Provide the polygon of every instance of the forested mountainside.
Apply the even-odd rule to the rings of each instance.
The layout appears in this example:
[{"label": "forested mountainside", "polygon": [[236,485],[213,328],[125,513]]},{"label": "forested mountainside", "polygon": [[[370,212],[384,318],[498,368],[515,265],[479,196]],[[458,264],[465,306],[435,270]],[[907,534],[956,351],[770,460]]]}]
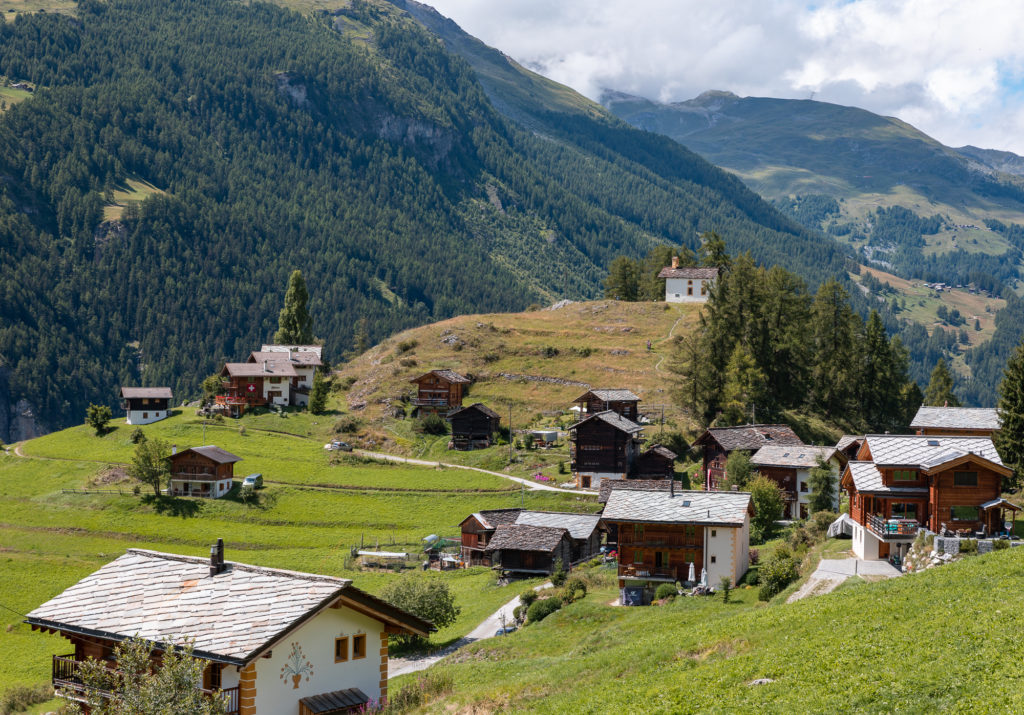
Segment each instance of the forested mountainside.
[{"label": "forested mountainside", "polygon": [[0,114],[0,358],[8,385],[0,410],[27,396],[48,428],[78,422],[88,402],[113,403],[119,383],[168,384],[184,398],[226,358],[238,359],[271,335],[289,271],[300,267],[308,281],[315,329],[332,361],[352,345],[352,325],[364,318],[371,338],[458,313],[525,308],[529,303],[599,295],[607,264],[618,254],[640,256],[660,241],[696,247],[698,231],[714,229],[729,237],[730,248],[800,272],[813,282],[843,269],[844,249],[775,212],[738,181],[668,139],[636,130],[600,111],[567,113],[566,106],[544,106],[548,132],[525,126],[496,111],[471,67],[398,7],[359,1],[344,10],[307,16],[267,4],[188,0],[152,1],[81,2],[74,16],[24,13],[0,28],[0,77],[35,85],[35,95]]}]

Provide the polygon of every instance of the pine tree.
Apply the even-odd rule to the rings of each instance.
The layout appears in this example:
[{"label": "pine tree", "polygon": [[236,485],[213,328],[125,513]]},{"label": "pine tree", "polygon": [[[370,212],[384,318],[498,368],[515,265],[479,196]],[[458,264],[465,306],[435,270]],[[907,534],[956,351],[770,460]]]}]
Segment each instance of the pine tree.
[{"label": "pine tree", "polygon": [[[1001,426],[1000,430],[995,433],[995,446],[1004,463],[1014,469],[1015,475],[1021,475],[1024,468],[1024,342],[1022,340],[1006,364],[1003,377],[998,387],[999,398],[998,403],[998,410]],[[1019,477],[1014,477],[1014,484],[1004,484],[1004,488],[1019,486]]]},{"label": "pine tree", "polygon": [[325,411],[329,387],[327,381],[319,370],[314,375],[313,385],[310,392],[309,405],[309,411],[313,414],[320,415]]},{"label": "pine tree", "polygon": [[360,355],[366,351],[369,347],[369,338],[367,320],[363,317],[356,321],[353,339],[354,342],[353,357]]},{"label": "pine tree", "polygon": [[836,478],[829,464],[819,457],[816,466],[809,471],[808,482],[812,494],[809,500],[809,512],[814,513],[821,511],[831,511],[835,508],[836,488]]},{"label": "pine tree", "polygon": [[940,359],[931,373],[929,383],[925,391],[923,404],[929,406],[946,406],[955,407],[960,406],[960,402],[953,393],[953,379],[944,360]]},{"label": "pine tree", "polygon": [[307,309],[308,293],[304,279],[300,270],[294,270],[291,275],[285,297],[284,306],[279,314],[279,327],[274,336],[274,342],[278,344],[301,345],[309,345],[314,343],[312,328],[312,319]]},{"label": "pine tree", "polygon": [[854,338],[858,319],[850,307],[847,294],[835,280],[829,280],[820,287],[812,307],[813,366],[811,391],[814,404],[829,416],[841,414],[850,409],[857,376],[854,369],[856,363]]},{"label": "pine tree", "polygon": [[701,234],[700,237],[702,244],[699,252],[702,265],[727,270],[731,264],[731,260],[726,248],[725,240],[715,231],[708,231]]},{"label": "pine tree", "polygon": [[723,422],[732,425],[741,424],[749,420],[753,422],[752,415],[757,404],[763,405],[766,397],[767,387],[765,376],[748,350],[738,342],[726,368],[726,378],[724,391]]},{"label": "pine tree", "polygon": [[625,301],[637,301],[639,290],[639,270],[635,261],[623,256],[620,256],[614,259],[609,269],[609,274],[605,281],[605,297]]},{"label": "pine tree", "polygon": [[689,414],[694,421],[703,426],[707,425],[711,416],[712,405],[708,402],[711,395],[711,382],[713,367],[709,361],[699,333],[695,332],[678,338],[673,360],[669,364],[668,369],[677,376],[676,386],[673,392],[673,397]]}]

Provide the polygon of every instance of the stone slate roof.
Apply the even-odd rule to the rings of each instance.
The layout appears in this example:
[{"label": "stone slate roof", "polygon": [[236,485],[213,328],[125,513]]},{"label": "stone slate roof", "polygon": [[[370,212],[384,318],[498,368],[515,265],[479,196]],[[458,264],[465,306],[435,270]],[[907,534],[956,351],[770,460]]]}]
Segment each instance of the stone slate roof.
[{"label": "stone slate roof", "polygon": [[893,495],[903,494],[912,495],[925,495],[929,492],[927,487],[920,487],[897,485],[886,486],[883,482],[882,475],[873,462],[859,461],[850,461],[848,466],[854,485],[858,492]]},{"label": "stone slate roof", "polygon": [[626,389],[593,389],[577,398],[574,402],[579,402],[584,400],[588,395],[592,395],[598,399],[605,402],[639,402],[640,398],[630,390]]},{"label": "stone slate roof", "polygon": [[645,491],[670,490],[670,479],[649,480],[637,479],[611,479],[603,478],[599,488],[598,503],[606,503],[612,490],[625,489],[641,490]]},{"label": "stone slate roof", "polygon": [[155,644],[192,638],[196,656],[244,666],[268,647],[343,594],[383,615],[390,621],[424,633],[434,629],[431,624],[351,586],[351,580],[228,562],[224,571],[211,577],[209,559],[129,548],[127,552],[27,614],[27,623],[41,627],[117,640],[137,636]]},{"label": "stone slate roof", "polygon": [[[265,353],[290,353],[293,359],[310,364],[321,365],[323,347],[319,345],[292,345],[270,344],[263,344],[258,352]],[[315,356],[315,362],[313,362],[313,356]]]},{"label": "stone slate roof", "polygon": [[931,407],[923,405],[917,412],[909,427],[914,428],[933,428],[956,429],[989,430],[998,430],[1002,424],[996,408]]},{"label": "stone slate roof", "polygon": [[186,449],[174,456],[180,456],[190,451],[203,456],[214,461],[219,464],[235,463],[243,460],[242,458],[216,446],[209,445]]},{"label": "stone slate roof", "polygon": [[248,362],[253,363],[261,363],[265,360],[269,362],[280,362],[289,363],[294,366],[305,367],[316,367],[322,365],[321,357],[316,353],[312,352],[299,352],[289,353],[285,351],[255,351],[250,354]]},{"label": "stone slate roof", "polygon": [[143,398],[158,399],[172,399],[172,393],[171,388],[167,387],[122,387],[120,391],[121,397],[127,399],[139,399]]},{"label": "stone slate roof", "polygon": [[656,454],[673,461],[677,458],[678,455],[663,445],[655,444],[643,452],[641,456],[648,454]]},{"label": "stone slate roof", "polygon": [[410,382],[417,382],[432,374],[445,380],[451,383],[470,383],[469,379],[450,369],[436,369],[410,380]]},{"label": "stone slate roof", "polygon": [[648,523],[689,524],[719,526],[742,526],[750,507],[751,494],[744,492],[713,492],[676,490],[674,496],[666,490],[636,490],[614,488],[610,493],[603,514],[603,520]]},{"label": "stone slate roof", "polygon": [[696,440],[695,444],[703,444],[709,439],[716,441],[725,451],[746,450],[755,451],[767,444],[802,445],[802,441],[787,424],[759,424],[732,427],[710,428]]},{"label": "stone slate roof", "polygon": [[589,421],[595,419],[603,421],[621,431],[631,434],[635,434],[642,431],[643,427],[639,425],[611,410],[604,411],[595,413],[572,425],[567,429],[572,430]]},{"label": "stone slate roof", "polygon": [[583,514],[559,512],[522,511],[517,518],[514,524],[519,525],[562,528],[567,530],[572,539],[583,540],[589,539],[598,526],[601,516],[596,514]]},{"label": "stone slate roof", "polygon": [[751,458],[751,464],[755,466],[766,466],[787,467],[800,469],[807,468],[815,468],[819,457],[826,461],[832,458],[837,451],[834,447],[799,445],[779,445],[771,444],[760,448]]},{"label": "stone slate roof", "polygon": [[969,454],[975,454],[999,466],[1004,466],[990,438],[986,437],[943,436],[927,435],[866,435],[866,440],[874,463],[883,466],[914,466],[927,469]]},{"label": "stone slate roof", "polygon": [[545,526],[535,526],[514,524],[510,525],[502,524],[497,527],[485,550],[487,552],[503,550],[536,551],[546,553],[550,553],[558,547],[564,537],[569,534],[568,529]]},{"label": "stone slate roof", "polygon": [[675,268],[669,267],[665,267],[658,273],[658,278],[706,279],[712,279],[717,278],[720,269],[713,267],[681,267]]},{"label": "stone slate roof", "polygon": [[863,440],[863,436],[853,435],[843,435],[835,446],[835,450],[843,451],[856,442]]},{"label": "stone slate roof", "polygon": [[305,706],[308,711],[314,715],[328,715],[341,712],[350,712],[352,708],[362,706],[369,702],[369,697],[358,688],[351,688],[323,694],[301,698],[299,702]]},{"label": "stone slate roof", "polygon": [[[514,524],[517,517],[523,510],[520,508],[511,508],[509,509],[485,510],[471,514],[469,518],[475,518],[485,529],[493,529],[502,524]],[[465,519],[460,524],[465,523]]]},{"label": "stone slate roof", "polygon": [[492,419],[500,419],[500,415],[492,409],[481,403],[474,403],[474,404],[450,411],[446,416],[449,419],[458,414],[468,410],[478,411]]},{"label": "stone slate roof", "polygon": [[263,361],[251,363],[226,363],[222,372],[226,372],[230,377],[294,377],[298,375],[290,361],[278,358],[266,361],[266,368]]}]

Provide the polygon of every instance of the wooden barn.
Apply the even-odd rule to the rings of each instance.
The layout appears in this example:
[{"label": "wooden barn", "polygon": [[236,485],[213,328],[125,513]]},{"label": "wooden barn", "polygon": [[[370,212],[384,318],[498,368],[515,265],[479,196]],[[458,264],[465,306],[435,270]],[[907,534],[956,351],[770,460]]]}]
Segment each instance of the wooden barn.
[{"label": "wooden barn", "polygon": [[601,479],[626,479],[631,473],[635,457],[638,452],[643,428],[639,425],[611,410],[607,410],[589,416],[569,428],[572,445],[572,470],[576,478],[577,486],[581,488],[595,488],[599,486]]},{"label": "wooden barn", "polygon": [[421,412],[448,412],[457,408],[461,407],[466,387],[471,382],[468,378],[450,369],[436,369],[410,380],[417,385],[417,393],[412,399],[412,403]]},{"label": "wooden barn", "polygon": [[498,525],[504,525],[514,524],[516,519],[523,510],[518,508],[511,509],[487,510],[476,512],[467,517],[460,523],[462,547],[462,560],[468,566],[491,566],[491,555],[485,551]]},{"label": "wooden barn", "polygon": [[489,447],[500,427],[500,416],[493,410],[481,403],[476,403],[469,406],[454,410],[447,414],[447,419],[451,426],[452,437],[451,448],[462,450],[469,450]]},{"label": "wooden barn", "polygon": [[556,560],[568,571],[572,562],[572,542],[569,531],[564,528],[512,524],[510,525],[499,525],[485,550],[490,556],[494,568],[504,574],[515,573],[519,574],[548,575],[554,572]]},{"label": "wooden barn", "polygon": [[586,392],[574,401],[581,408],[581,415],[585,413],[591,415],[608,410],[635,422],[639,419],[638,405],[640,398],[631,391],[624,389],[597,389]]},{"label": "wooden barn", "polygon": [[769,444],[794,445],[802,445],[802,441],[787,424],[755,424],[730,427],[708,428],[693,444],[702,448],[705,490],[717,490],[726,477],[726,464],[729,454],[735,451],[743,451],[751,455],[762,447]]},{"label": "wooden barn", "polygon": [[460,523],[462,534],[462,560],[469,566],[483,565],[492,566],[491,555],[487,550],[500,526],[525,526],[561,529],[568,532],[571,546],[568,558],[562,562],[567,569],[572,564],[588,560],[600,553],[602,529],[600,525],[600,515],[579,513],[530,511],[514,508],[513,509],[489,510],[473,513]]},{"label": "wooden barn", "polygon": [[659,444],[655,444],[637,456],[634,462],[634,466],[629,478],[650,480],[659,479],[673,479],[675,461],[677,456],[674,452]]}]

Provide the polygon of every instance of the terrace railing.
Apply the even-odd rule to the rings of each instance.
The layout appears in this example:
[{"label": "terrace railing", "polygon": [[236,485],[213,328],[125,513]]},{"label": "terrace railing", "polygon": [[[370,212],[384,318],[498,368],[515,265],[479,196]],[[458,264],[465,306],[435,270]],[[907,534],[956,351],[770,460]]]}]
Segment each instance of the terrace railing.
[{"label": "terrace railing", "polygon": [[[86,685],[82,680],[79,674],[79,668],[81,661],[76,660],[73,654],[59,656],[53,656],[52,673],[52,683],[55,689],[63,696],[73,700],[87,701],[89,697],[98,693],[102,697],[106,698],[113,697],[112,693]],[[219,691],[226,702],[226,710],[229,715],[239,715],[239,687],[225,688]],[[218,690],[200,689],[206,696],[213,697]]]},{"label": "terrace railing", "polygon": [[619,565],[619,577],[640,578],[647,578],[669,580],[675,581],[677,578],[677,568],[673,567],[657,567],[640,564]]},{"label": "terrace railing", "polygon": [[894,518],[888,519],[875,515],[868,515],[867,526],[876,535],[884,539],[896,539],[911,538],[915,537],[921,527],[916,520],[910,519],[902,519]]}]

